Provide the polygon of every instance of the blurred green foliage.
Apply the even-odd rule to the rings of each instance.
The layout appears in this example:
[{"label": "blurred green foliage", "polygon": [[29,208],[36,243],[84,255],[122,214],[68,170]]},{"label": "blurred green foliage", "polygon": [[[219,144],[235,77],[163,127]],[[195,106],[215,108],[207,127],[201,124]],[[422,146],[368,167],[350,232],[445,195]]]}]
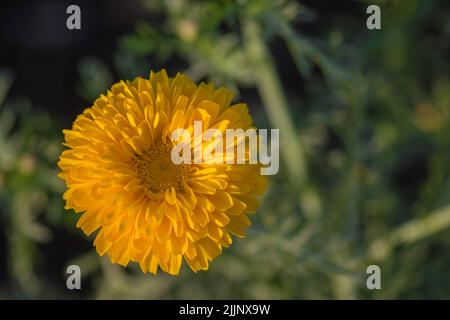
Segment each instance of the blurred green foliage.
[{"label": "blurred green foliage", "polygon": [[[78,93],[89,102],[112,83],[114,71],[123,79],[147,75],[150,69],[166,68],[172,75],[178,71],[187,72],[195,81],[206,80],[230,87],[250,105],[257,125],[263,128],[280,128],[282,166],[279,174],[271,178],[271,185],[246,239],[240,240],[213,262],[209,271],[195,274],[185,268],[180,277],[143,275],[135,264],[123,269],[96,255],[93,248],[72,256],[65,264],[79,263],[86,285],[81,293],[65,290],[64,269],[58,272],[59,285],[44,280],[39,242],[52,243],[52,229],[64,227],[65,232],[73,234],[75,214],[64,212],[61,197],[63,186],[56,179],[56,163],[62,137],[54,119],[43,111],[31,113],[26,101],[4,102],[0,112],[0,212],[8,250],[8,275],[0,287],[0,297],[121,298],[263,299],[450,298],[450,164],[450,7],[443,1],[352,1],[349,11],[334,14],[292,1],[283,0],[197,1],[143,1],[145,8],[162,22],[136,21],[136,31],[119,39],[113,71],[101,61],[86,57],[80,60]],[[370,31],[365,28],[365,7],[376,2],[382,7],[382,30]],[[366,288],[366,268],[371,264],[380,265],[382,272],[382,289],[371,291]],[[0,78],[0,98],[5,97],[12,78],[3,72]]]}]

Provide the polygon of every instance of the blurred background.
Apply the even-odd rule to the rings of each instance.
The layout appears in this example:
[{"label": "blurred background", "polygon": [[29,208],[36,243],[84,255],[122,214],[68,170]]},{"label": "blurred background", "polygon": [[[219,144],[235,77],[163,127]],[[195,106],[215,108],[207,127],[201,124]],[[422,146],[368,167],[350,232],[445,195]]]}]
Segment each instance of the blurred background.
[{"label": "blurred background", "polygon": [[[222,1],[83,1],[44,0],[1,2],[0,10],[0,299],[413,299],[450,299],[450,2],[441,0],[351,1],[226,0]],[[196,81],[206,80],[233,88],[237,100],[248,103],[257,126],[263,128],[280,128],[280,173],[270,178],[270,186],[245,240],[238,240],[211,264],[209,271],[194,274],[184,265],[180,276],[142,274],[134,262],[125,269],[97,256],[91,240],[75,227],[77,215],[63,210],[64,183],[57,178],[57,160],[62,148],[62,129],[70,127],[75,117],[114,82],[139,76],[147,77],[150,71],[163,68],[173,77],[178,71],[187,73]],[[66,267],[72,264],[80,265],[82,273],[82,291],[66,289]],[[66,27],[66,7],[76,3],[81,9],[81,30],[69,31]],[[366,9],[371,3],[381,6],[382,30],[368,30]],[[368,290],[366,268],[372,264],[380,265],[382,290]]]}]

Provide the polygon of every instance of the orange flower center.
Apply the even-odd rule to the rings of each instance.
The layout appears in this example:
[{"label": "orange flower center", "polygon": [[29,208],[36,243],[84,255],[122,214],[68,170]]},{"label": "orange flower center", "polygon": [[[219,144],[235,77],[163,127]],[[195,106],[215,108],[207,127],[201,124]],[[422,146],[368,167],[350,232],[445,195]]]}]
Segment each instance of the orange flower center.
[{"label": "orange flower center", "polygon": [[131,164],[138,176],[149,189],[152,193],[165,192],[169,187],[174,187],[176,191],[182,192],[184,188],[184,184],[187,174],[187,168],[185,164],[181,164],[177,165],[172,162],[171,155],[172,146],[170,144],[160,141],[140,155],[136,155],[132,160]]}]

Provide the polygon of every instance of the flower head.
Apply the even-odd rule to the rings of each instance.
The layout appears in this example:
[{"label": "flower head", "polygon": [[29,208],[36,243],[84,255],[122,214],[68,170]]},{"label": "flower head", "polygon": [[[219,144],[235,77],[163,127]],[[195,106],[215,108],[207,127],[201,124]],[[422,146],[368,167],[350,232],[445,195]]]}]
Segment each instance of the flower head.
[{"label": "flower head", "polygon": [[[113,85],[106,95],[102,95],[75,120],[71,130],[64,130],[65,144],[69,149],[63,151],[58,164],[61,170],[59,176],[66,181],[67,190],[64,194],[66,208],[82,214],[76,225],[88,235],[98,230],[94,244],[99,255],[108,254],[112,262],[125,266],[131,261],[138,262],[143,272],[157,273],[158,267],[171,274],[178,275],[183,258],[193,271],[208,269],[209,262],[220,254],[223,247],[228,247],[232,242],[231,234],[244,238],[246,229],[251,224],[247,214],[254,212],[259,205],[258,197],[265,192],[266,178],[260,175],[259,164],[196,163],[188,164],[175,164],[171,158],[171,151],[178,142],[172,139],[172,132],[180,128],[193,132],[194,122],[201,121],[204,130],[214,128],[223,133],[228,129],[248,129],[252,127],[252,119],[245,104],[230,105],[234,94],[226,88],[216,88],[211,84],[202,83],[198,86],[182,73],[171,79],[164,70],[157,73],[151,73],[149,79],[137,78],[132,81],[122,81]],[[200,143],[206,146],[213,142],[194,139],[188,143],[193,148]],[[227,157],[227,150],[225,145],[222,153],[213,153],[214,157]]]}]

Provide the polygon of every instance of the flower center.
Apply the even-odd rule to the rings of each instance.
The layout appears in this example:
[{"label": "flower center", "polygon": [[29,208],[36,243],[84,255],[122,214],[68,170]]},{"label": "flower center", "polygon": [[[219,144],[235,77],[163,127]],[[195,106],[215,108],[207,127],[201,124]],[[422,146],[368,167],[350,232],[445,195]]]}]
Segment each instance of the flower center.
[{"label": "flower center", "polygon": [[162,141],[156,143],[153,147],[134,157],[131,164],[140,179],[146,184],[150,191],[154,193],[163,192],[169,188],[174,187],[176,191],[182,192],[184,188],[183,186],[187,173],[187,167],[183,164],[176,165],[172,162],[171,155],[172,146]]}]

